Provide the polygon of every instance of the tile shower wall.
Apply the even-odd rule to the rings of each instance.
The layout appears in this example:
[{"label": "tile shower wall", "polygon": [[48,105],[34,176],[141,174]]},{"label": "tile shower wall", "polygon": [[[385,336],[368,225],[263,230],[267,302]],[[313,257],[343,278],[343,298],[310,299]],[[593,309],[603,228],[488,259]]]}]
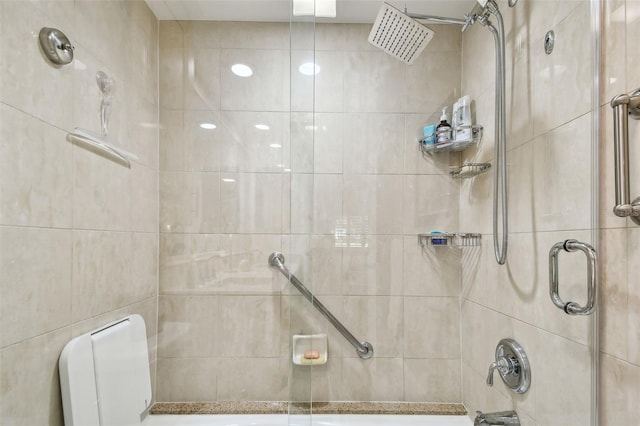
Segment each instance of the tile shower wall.
[{"label": "tile shower wall", "polygon": [[[588,425],[589,387],[586,321],[571,321],[549,302],[547,255],[552,244],[570,238],[591,241],[590,220],[590,114],[590,6],[588,1],[545,2],[521,0],[513,10],[500,1],[507,29],[507,111],[510,239],[508,263],[502,268],[495,263],[491,241],[492,176],[485,176],[461,186],[460,223],[479,223],[487,242],[477,258],[462,259],[462,324],[463,400],[470,412],[516,409],[524,425]],[[612,215],[613,191],[611,110],[607,103],[612,96],[638,87],[631,70],[638,66],[638,22],[640,2],[625,0],[605,2],[603,57],[601,212],[600,254],[602,261],[601,291],[601,425],[628,426],[637,424],[640,387],[640,365],[637,354],[639,297],[634,272],[639,271],[638,227]],[[469,92],[476,101],[479,122],[487,125],[484,141],[476,151],[465,153],[469,159],[489,160],[493,153],[493,64],[484,59],[493,56],[493,41],[488,31],[477,26],[463,36],[463,91]],[[497,343],[503,337],[515,337],[527,351],[533,365],[533,384],[528,394],[514,396],[501,383],[490,389],[483,383]],[[580,294],[580,283],[584,283],[584,263],[563,256],[560,273],[566,280],[567,298]],[[555,30],[557,41],[553,55],[544,55],[542,38],[549,28]],[[640,142],[640,128],[634,123],[632,141]],[[637,194],[640,182],[637,170],[631,180]],[[567,381],[561,379],[565,372],[577,370]],[[631,148],[636,159],[640,150]]]},{"label": "tile shower wall", "polygon": [[[459,253],[450,250],[420,252],[415,234],[435,229],[457,230],[459,188],[448,176],[449,158],[421,158],[416,145],[418,128],[438,120],[440,107],[451,104],[459,95],[461,43],[459,29],[435,26],[436,37],[416,64],[408,67],[367,44],[370,25],[294,25],[291,40],[289,23],[165,22],[160,23],[160,102],[161,106],[160,187],[160,274],[158,399],[164,401],[247,400],[368,400],[461,401],[459,320],[460,316]],[[376,347],[373,360],[360,360],[351,346],[277,273],[266,266],[269,253],[283,250],[287,266],[361,339],[367,339]],[[325,332],[329,334],[329,363],[314,368],[291,366],[291,334]],[[314,80],[299,73],[300,64],[315,61],[321,69]],[[236,77],[229,68],[237,62],[252,66],[252,77]],[[198,126],[205,121],[217,125],[208,131]]]},{"label": "tile shower wall", "polygon": [[[137,313],[145,317],[149,341],[151,370],[154,374],[158,279],[158,173],[157,20],[142,1],[1,1],[0,5],[2,50],[0,108],[1,127],[0,216],[0,422],[4,425],[63,425],[57,363],[63,345],[73,337],[128,314]],[[130,170],[67,142],[65,134],[76,126],[98,130],[100,95],[94,76],[99,69],[114,77],[117,87],[110,127],[112,138],[140,157]],[[49,65],[39,51],[37,33],[44,26],[64,30],[76,47],[74,63],[60,68]]]}]

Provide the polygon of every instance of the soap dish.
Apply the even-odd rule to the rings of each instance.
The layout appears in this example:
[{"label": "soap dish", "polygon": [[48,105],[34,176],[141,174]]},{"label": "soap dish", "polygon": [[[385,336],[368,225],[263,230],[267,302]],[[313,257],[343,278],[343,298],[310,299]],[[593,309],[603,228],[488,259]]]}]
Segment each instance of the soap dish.
[{"label": "soap dish", "polygon": [[[313,335],[293,335],[292,353],[293,352],[292,360],[295,365],[321,365],[327,363],[328,355],[328,350],[327,334],[315,334]],[[317,358],[306,358],[305,353],[309,354],[311,351]]]},{"label": "soap dish", "polygon": [[486,172],[490,169],[491,165],[490,163],[466,163],[459,167],[450,167],[450,175],[454,178],[458,179],[471,178]]}]

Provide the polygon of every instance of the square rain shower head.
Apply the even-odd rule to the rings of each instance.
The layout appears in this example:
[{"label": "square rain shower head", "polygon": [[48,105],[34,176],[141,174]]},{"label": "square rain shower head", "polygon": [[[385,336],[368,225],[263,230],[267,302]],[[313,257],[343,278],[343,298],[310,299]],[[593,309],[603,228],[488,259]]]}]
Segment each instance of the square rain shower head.
[{"label": "square rain shower head", "polygon": [[370,43],[402,61],[409,64],[413,64],[417,58],[432,38],[434,34],[432,30],[411,18],[401,11],[386,3],[383,2],[368,38]]}]

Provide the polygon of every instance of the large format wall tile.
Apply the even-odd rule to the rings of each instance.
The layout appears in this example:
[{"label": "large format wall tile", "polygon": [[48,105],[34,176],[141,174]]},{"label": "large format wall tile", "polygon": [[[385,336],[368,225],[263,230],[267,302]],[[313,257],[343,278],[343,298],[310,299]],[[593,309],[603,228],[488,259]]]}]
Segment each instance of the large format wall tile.
[{"label": "large format wall tile", "polygon": [[185,109],[192,110],[219,110],[221,102],[221,83],[220,79],[221,53],[219,49],[185,49],[184,62],[184,103]]},{"label": "large format wall tile", "polygon": [[405,85],[406,77],[406,69],[403,64],[385,53],[376,51],[377,52],[349,52],[345,54],[344,97],[345,103],[344,107],[346,112],[405,112],[406,104],[404,96],[406,89]]},{"label": "large format wall tile", "polygon": [[406,401],[415,401],[444,402],[449,403],[454,402],[458,402],[462,400],[462,388],[460,366],[460,361],[457,359],[405,359],[404,364],[404,397]]},{"label": "large format wall tile", "polygon": [[343,215],[349,224],[356,223],[360,225],[356,228],[349,227],[347,232],[351,235],[356,234],[401,234],[403,229],[402,223],[398,219],[402,216],[403,206],[402,193],[403,177],[398,175],[345,175],[343,188],[344,194]]},{"label": "large format wall tile", "polygon": [[343,384],[344,399],[348,401],[398,401],[403,400],[404,390],[401,379],[403,372],[403,362],[402,358],[375,358],[365,362],[358,358],[345,358],[343,361]]},{"label": "large format wall tile", "polygon": [[288,369],[291,361],[287,358],[256,358],[252,359],[232,358],[223,358],[216,362],[218,370],[217,386],[218,390],[218,400],[255,401],[282,401],[288,399]]},{"label": "large format wall tile", "polygon": [[[84,229],[101,229],[119,231],[131,230],[131,183],[132,175],[131,170],[84,149],[79,147],[74,147],[73,176],[73,224],[75,228]],[[132,167],[136,167],[135,163]]]},{"label": "large format wall tile", "polygon": [[222,170],[232,172],[281,172],[286,162],[286,156],[289,152],[289,115],[285,113],[265,112],[239,112],[225,111],[221,113],[220,132],[220,161]]},{"label": "large format wall tile", "polygon": [[[362,339],[375,344],[374,351],[376,357],[385,358],[399,358],[403,356],[403,318],[397,314],[403,310],[403,298],[399,296],[346,296],[343,301],[345,322],[353,333]],[[355,351],[349,351],[345,353],[345,357],[357,357]]]},{"label": "large format wall tile", "polygon": [[157,367],[157,401],[185,402],[202,401],[212,401],[217,399],[217,376],[220,360],[210,358],[165,358],[159,357]]},{"label": "large format wall tile", "polygon": [[[220,296],[220,310],[218,322],[220,340],[225,343],[218,349],[222,356],[239,357],[269,357],[278,356],[280,352],[280,296]],[[238,329],[244,331],[238,334]]]},{"label": "large format wall tile", "polygon": [[[0,389],[0,410],[3,424],[20,425],[43,425],[60,426],[64,425],[61,399],[58,366],[58,358],[65,344],[71,337],[71,330],[67,327],[5,348],[0,351],[0,362],[2,366],[0,377],[3,385]],[[27,394],[36,399],[26,398]]]},{"label": "large format wall tile", "polygon": [[[3,1],[2,6],[0,32],[4,46],[13,46],[3,50],[3,59],[0,65],[0,76],[3,102],[61,129],[71,129],[73,125],[74,68],[70,66],[60,68],[51,65],[42,57],[37,39],[38,33],[42,27],[56,27],[69,33],[73,28],[73,23],[58,13],[54,21],[43,14],[44,11],[35,4],[19,1]],[[63,4],[60,9],[69,12],[69,4]],[[75,11],[71,10],[69,16],[73,16]],[[51,107],[51,102],[55,102],[56,107]]]},{"label": "large format wall tile", "polygon": [[[226,110],[253,111],[287,111],[289,107],[289,57],[288,52],[280,50],[233,49],[223,49],[221,53],[221,109]],[[235,64],[243,64],[248,66],[253,70],[253,75],[246,77],[240,77],[231,72],[231,67]]]},{"label": "large format wall tile", "polygon": [[458,298],[438,297],[404,297],[404,356],[410,358],[446,358],[455,359],[460,356],[460,303]]},{"label": "large format wall tile", "polygon": [[220,200],[221,194],[220,173],[178,173],[168,172],[160,174],[160,197],[162,201],[160,205],[160,231],[165,232],[194,232],[215,233],[221,231],[222,212]]},{"label": "large format wall tile", "polygon": [[0,110],[2,150],[0,189],[2,194],[0,204],[1,223],[7,225],[46,226],[64,228],[70,228],[72,224],[72,145],[66,141],[64,132],[2,103]]},{"label": "large format wall tile", "polygon": [[346,244],[343,250],[343,265],[342,272],[343,294],[348,295],[403,295],[402,287],[403,261],[402,257],[403,247],[402,237],[382,235],[373,236],[363,235],[348,235]]},{"label": "large format wall tile", "polygon": [[2,243],[0,250],[0,270],[2,270],[2,280],[0,284],[0,301],[2,308],[1,348],[67,325],[71,323],[71,274],[72,244],[71,231],[47,229],[1,227],[0,232]]},{"label": "large format wall tile", "polygon": [[[532,49],[531,68],[538,71],[532,74],[533,90],[532,95],[534,116],[534,134],[537,136],[557,127],[586,113],[590,110],[591,98],[591,91],[584,89],[591,86],[592,76],[591,66],[585,66],[585,61],[590,58],[591,39],[585,36],[585,28],[590,28],[590,10],[588,2],[582,2],[570,15],[567,19],[550,28],[545,28],[544,32],[553,28],[557,39],[564,39],[566,43],[556,43],[553,54],[547,56],[541,48]],[[534,46],[543,45],[543,32],[533,40]]]},{"label": "large format wall tile", "polygon": [[221,198],[222,230],[227,233],[279,233],[282,229],[282,207],[281,202],[282,198],[282,178],[281,174],[263,173],[221,173]]},{"label": "large format wall tile", "polygon": [[[533,159],[533,213],[535,220],[535,230],[546,231],[569,229],[588,229],[591,225],[590,216],[591,192],[590,187],[592,168],[592,162],[590,146],[590,114],[586,114],[566,124],[534,141]],[[554,192],[548,189],[555,188]]]},{"label": "large format wall tile", "polygon": [[159,306],[158,355],[164,358],[191,357],[215,357],[221,353],[221,341],[218,330],[219,318],[219,298],[215,296],[204,297],[200,296],[161,296]]},{"label": "large format wall tile", "polygon": [[344,173],[392,173],[397,174],[403,172],[404,126],[404,115],[396,113],[384,114],[350,114],[345,114]]},{"label": "large format wall tile", "polygon": [[458,229],[459,186],[449,176],[433,175],[405,175],[404,180],[404,216],[403,225],[405,234],[415,234],[429,232],[433,230],[448,232]]},{"label": "large format wall tile", "polygon": [[136,290],[131,281],[131,271],[132,265],[129,261],[132,256],[131,234],[120,232],[75,231],[73,237],[73,273],[71,307],[73,321],[78,321],[113,310],[129,301],[125,292]]},{"label": "large format wall tile", "polygon": [[160,241],[160,271],[159,275],[160,283],[159,290],[161,294],[186,293],[211,294],[218,291],[220,282],[230,267],[230,259],[231,251],[229,237],[217,234],[162,234]]},{"label": "large format wall tile", "polygon": [[[403,275],[402,282],[404,286],[403,295],[408,296],[449,296],[454,297],[460,295],[460,265],[465,253],[455,250],[442,249],[438,247],[421,247],[418,243],[416,236],[405,236],[403,240]],[[475,249],[464,249],[471,251]]]}]

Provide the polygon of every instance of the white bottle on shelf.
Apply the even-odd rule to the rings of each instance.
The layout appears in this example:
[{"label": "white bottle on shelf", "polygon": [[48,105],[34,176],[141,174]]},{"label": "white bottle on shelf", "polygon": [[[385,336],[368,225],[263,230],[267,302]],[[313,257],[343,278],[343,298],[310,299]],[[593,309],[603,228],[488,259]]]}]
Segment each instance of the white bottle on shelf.
[{"label": "white bottle on shelf", "polygon": [[457,137],[456,134],[456,130],[459,125],[459,113],[460,105],[459,101],[457,101],[453,104],[452,115],[452,122],[451,120],[452,130],[451,139],[456,141]]},{"label": "white bottle on shelf", "polygon": [[459,99],[457,103],[458,107],[456,118],[457,123],[456,128],[458,129],[456,133],[456,141],[468,141],[472,139],[471,118],[471,101],[469,96],[465,95]]}]

